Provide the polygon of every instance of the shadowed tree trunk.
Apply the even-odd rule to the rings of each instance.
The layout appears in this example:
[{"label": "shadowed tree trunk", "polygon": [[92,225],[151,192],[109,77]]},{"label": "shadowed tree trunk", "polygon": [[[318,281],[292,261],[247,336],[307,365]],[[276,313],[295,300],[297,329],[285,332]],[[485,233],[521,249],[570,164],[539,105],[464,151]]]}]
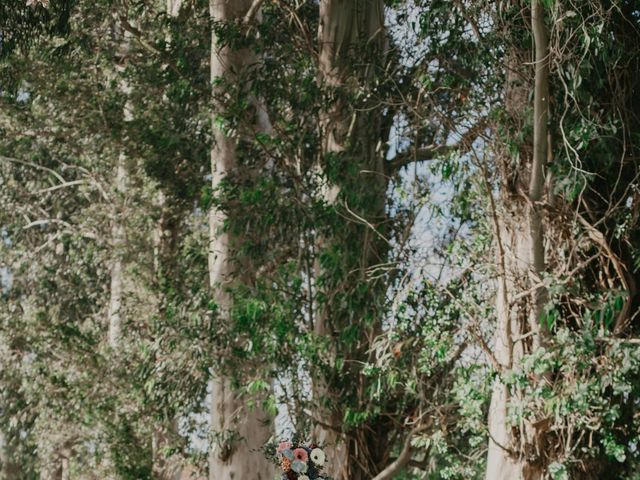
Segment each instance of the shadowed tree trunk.
[{"label": "shadowed tree trunk", "polygon": [[[170,264],[173,260],[175,255],[175,240],[177,233],[178,222],[171,218],[173,213],[163,192],[159,191],[156,196],[156,206],[160,212],[160,217],[155,227],[154,236],[154,275],[158,284],[160,283],[163,275],[170,275]],[[179,437],[178,424],[178,419],[176,418],[166,423],[157,425],[154,429],[152,440],[153,470],[154,478],[161,480],[177,480],[181,478],[183,470],[180,460],[177,456],[166,457],[164,448],[171,448]],[[166,10],[169,16],[175,17],[179,15],[183,0],[166,0]],[[164,294],[160,291],[157,303],[157,314],[162,317]],[[167,39],[167,43],[171,43],[170,35]]]},{"label": "shadowed tree trunk", "polygon": [[21,470],[20,466],[17,462],[14,453],[16,445],[16,440],[2,430],[0,430],[0,478],[6,479],[17,478],[21,478]]},{"label": "shadowed tree trunk", "polygon": [[[370,268],[386,262],[388,247],[385,240],[387,178],[384,173],[384,140],[381,105],[368,105],[366,109],[355,111],[350,102],[359,88],[369,89],[379,69],[384,65],[386,39],[384,24],[384,6],[382,1],[322,0],[320,4],[318,69],[319,81],[327,96],[326,107],[321,113],[322,161],[318,168],[326,177],[322,193],[327,204],[344,214],[334,232],[318,239],[318,251],[339,252],[342,272],[337,278],[318,261],[316,267],[325,300],[315,308],[314,328],[316,335],[328,337],[331,348],[327,361],[333,369],[338,369],[336,361],[339,357],[354,366],[367,358],[371,340],[379,333],[382,317],[380,306],[384,301],[384,281],[369,281]],[[389,447],[383,422],[379,419],[350,431],[343,431],[345,410],[339,399],[360,402],[365,389],[364,378],[350,366],[333,373],[334,377],[317,381],[314,387],[318,413],[325,425],[316,427],[316,441],[325,446],[329,459],[327,473],[337,480],[370,479],[386,465]],[[361,333],[358,343],[347,345],[339,336],[349,328],[357,328]],[[346,300],[340,301],[338,295],[358,296],[358,288],[368,290],[363,298],[356,299],[357,306]],[[340,171],[337,175],[329,173],[335,166]]]},{"label": "shadowed tree trunk", "polygon": [[[155,207],[159,213],[159,217],[156,223],[153,236],[154,250],[154,276],[158,291],[155,297],[154,313],[160,319],[164,318],[165,299],[165,293],[162,286],[163,278],[171,278],[174,271],[176,254],[176,243],[178,235],[178,230],[181,225],[177,218],[178,213],[169,204],[165,194],[158,190],[155,201]],[[178,418],[161,423],[155,426],[152,438],[152,458],[154,478],[158,480],[178,480],[182,473],[182,460],[179,455],[167,455],[166,449],[170,449],[178,445],[180,441],[180,435],[178,427]]]}]

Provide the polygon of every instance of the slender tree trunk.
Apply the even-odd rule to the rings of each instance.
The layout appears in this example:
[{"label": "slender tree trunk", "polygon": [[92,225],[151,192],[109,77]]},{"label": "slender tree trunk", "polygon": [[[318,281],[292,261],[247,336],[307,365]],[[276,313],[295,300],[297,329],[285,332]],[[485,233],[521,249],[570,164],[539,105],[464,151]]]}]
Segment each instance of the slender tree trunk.
[{"label": "slender tree trunk", "polygon": [[40,480],[69,480],[70,478],[69,460],[70,456],[68,445],[62,446],[63,447],[58,446],[55,451],[49,458],[49,462],[41,466],[40,473]]},{"label": "slender tree trunk", "polygon": [[[500,204],[504,207],[503,215],[496,219],[496,239],[500,261],[500,275],[497,294],[497,323],[494,353],[497,360],[504,370],[519,369],[523,354],[532,352],[544,345],[547,334],[545,326],[540,323],[546,299],[546,291],[542,283],[542,275],[545,269],[542,220],[540,210],[544,186],[544,166],[547,160],[547,125],[549,113],[548,45],[543,6],[539,0],[532,0],[532,27],[535,45],[534,127],[532,153],[523,147],[520,157],[523,163],[515,191],[503,185]],[[538,480],[544,477],[544,430],[538,426],[546,423],[527,420],[516,426],[508,425],[507,410],[513,396],[520,393],[511,391],[502,382],[497,381],[492,395],[488,424],[490,436],[486,480]],[[506,91],[506,109],[512,117],[518,116],[526,102],[527,88],[516,75],[522,55],[512,52],[507,61],[508,72]],[[507,158],[502,163],[503,179],[515,178]],[[520,292],[531,292],[529,301],[518,299]],[[544,382],[547,378],[543,376],[531,381]],[[523,181],[528,174],[528,187]]]},{"label": "slender tree trunk", "polygon": [[545,182],[545,165],[547,161],[548,145],[549,91],[549,66],[548,35],[544,17],[544,9],[541,0],[532,0],[532,28],[534,35],[535,57],[534,121],[533,158],[528,193],[529,228],[530,232],[529,240],[530,268],[530,282],[533,287],[531,312],[530,319],[530,328],[534,335],[534,349],[545,344],[546,328],[540,321],[547,298],[546,290],[542,285],[542,275],[545,269],[543,230],[540,208]]},{"label": "slender tree trunk", "polygon": [[[229,379],[219,375],[211,381],[212,404],[211,409],[211,427],[214,434],[214,441],[209,454],[209,480],[229,480],[234,479],[271,480],[273,468],[261,452],[257,450],[270,438],[270,429],[265,424],[269,417],[258,407],[249,410],[245,402],[233,388]],[[228,318],[231,302],[230,287],[238,284],[240,275],[236,267],[238,259],[233,257],[240,240],[224,229],[225,214],[214,207],[210,212],[210,242],[209,263],[210,285],[214,292],[219,314],[222,319]],[[213,123],[213,141],[211,154],[212,172],[212,185],[215,191],[226,176],[237,172],[238,161],[236,151],[237,139],[228,136]],[[217,36],[212,32],[211,75],[212,82],[220,78],[233,81],[251,60],[251,52],[244,50],[235,50],[219,44]],[[252,2],[248,0],[210,0],[210,15],[213,22],[240,22],[250,9]],[[243,277],[250,276],[251,272],[243,271]],[[222,106],[215,105],[216,110]]]},{"label": "slender tree trunk", "polygon": [[20,478],[21,474],[20,467],[16,462],[13,454],[15,445],[10,437],[6,435],[3,431],[0,431],[0,478],[7,479],[14,479]]},{"label": "slender tree trunk", "polygon": [[[163,276],[170,274],[171,268],[166,268],[174,257],[175,239],[177,235],[176,228],[176,222],[171,219],[172,213],[167,203],[166,195],[160,190],[156,196],[155,207],[160,211],[160,218],[156,225],[154,233],[154,275],[159,289],[160,285]],[[178,425],[178,418],[174,419],[168,422],[156,425],[152,437],[152,458],[154,478],[158,480],[177,480],[181,478],[183,470],[180,459],[173,456],[167,458],[164,449],[172,447],[179,436]],[[174,17],[179,15],[183,0],[166,0],[166,10],[168,15]],[[159,292],[156,307],[157,314],[161,319],[164,298],[164,294]],[[166,39],[168,44],[172,42],[169,35]]]},{"label": "slender tree trunk", "polygon": [[113,253],[111,269],[109,306],[108,313],[108,342],[111,348],[117,350],[122,333],[122,318],[124,271],[123,251],[126,243],[125,231],[123,223],[124,213],[124,198],[126,194],[128,179],[125,153],[120,153],[116,166],[115,183],[116,200],[112,224],[112,236],[111,245]]},{"label": "slender tree trunk", "polygon": [[[347,222],[339,236],[318,238],[317,250],[323,251],[338,243],[344,251],[355,248],[344,255],[345,272],[356,272],[356,277],[343,278],[347,291],[357,282],[365,281],[369,267],[385,262],[387,247],[373,228],[380,230],[386,219],[385,209],[387,181],[384,171],[384,153],[380,147],[382,135],[381,119],[382,113],[377,104],[366,112],[354,112],[346,100],[358,87],[367,85],[376,73],[375,69],[384,63],[385,32],[384,25],[384,6],[382,1],[342,0],[320,0],[319,45],[319,81],[331,98],[321,115],[322,153],[323,158],[318,168],[322,172],[326,160],[340,156],[350,164],[342,182],[334,183],[327,181],[322,192],[326,202],[346,211],[353,210],[371,226],[363,226],[355,217]],[[375,426],[368,425],[358,432],[341,432],[345,410],[336,404],[343,395],[353,393],[343,391],[328,379],[316,381],[314,388],[316,399],[329,399],[326,405],[316,405],[325,425],[316,427],[316,441],[325,446],[329,459],[326,473],[337,480],[370,478],[380,471],[386,451],[382,444],[386,443],[386,433]],[[329,300],[315,309],[314,328],[316,335],[334,337],[330,343],[334,345],[329,361],[336,369],[335,360],[339,355],[345,359],[362,359],[369,346],[362,344],[344,352],[337,337],[344,328],[349,327],[350,317],[373,318],[369,326],[361,325],[362,330],[370,328],[368,338],[373,338],[380,325],[377,308],[385,292],[371,283],[370,299],[363,312],[341,312]],[[362,205],[342,205],[341,192],[357,189],[363,192]],[[321,265],[316,264],[316,275],[323,276]],[[362,393],[364,384],[350,385]],[[337,285],[330,285],[331,290],[341,290]],[[328,290],[324,296],[330,299],[332,293]],[[358,63],[367,65],[354,67]]]},{"label": "slender tree trunk", "polygon": [[154,479],[159,480],[177,480],[181,478],[183,469],[180,459],[175,456],[166,457],[164,448],[169,447],[175,444],[176,438],[179,434],[178,430],[177,419],[162,426],[158,426],[154,429],[152,441],[153,463],[153,471]]},{"label": "slender tree trunk", "polygon": [[[122,146],[115,167],[114,189],[115,197],[113,210],[111,240],[112,260],[110,286],[110,296],[108,314],[108,341],[113,350],[117,349],[122,335],[122,318],[124,283],[124,260],[123,256],[126,245],[126,235],[124,223],[126,216],[126,197],[129,183],[128,164],[128,158]],[[119,50],[119,63],[116,67],[117,72],[123,72],[126,66],[130,52],[130,36],[128,32],[122,31],[117,39],[120,43]],[[130,122],[133,118],[132,105],[130,101],[126,99],[122,114],[124,122]],[[131,87],[126,79],[119,79],[119,92],[126,97],[130,94]]]},{"label": "slender tree trunk", "polygon": [[[157,191],[154,206],[159,213],[159,218],[155,226],[153,237],[154,259],[154,274],[157,291],[149,293],[154,299],[153,309],[158,318],[163,318],[165,296],[162,290],[163,278],[170,278],[175,264],[175,250],[179,224],[176,220],[176,213],[167,202],[166,195],[161,191]],[[152,459],[154,480],[178,480],[182,473],[182,460],[179,455],[167,456],[165,450],[174,446],[179,442],[180,438],[178,426],[178,418],[155,425],[152,436]]]}]

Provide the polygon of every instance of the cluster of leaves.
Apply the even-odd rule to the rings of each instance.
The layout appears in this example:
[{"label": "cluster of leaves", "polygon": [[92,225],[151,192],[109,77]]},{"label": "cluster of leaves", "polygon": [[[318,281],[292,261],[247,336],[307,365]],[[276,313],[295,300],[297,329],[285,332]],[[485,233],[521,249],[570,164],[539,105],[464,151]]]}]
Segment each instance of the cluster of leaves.
[{"label": "cluster of leaves", "polygon": [[[347,89],[322,85],[312,33],[319,27],[317,2],[265,2],[259,24],[209,25],[207,1],[187,1],[178,17],[168,17],[159,2],[131,2],[128,10],[111,2],[51,2],[49,6],[0,7],[0,56],[22,51],[0,65],[0,203],[3,292],[0,329],[2,427],[26,473],[38,471],[40,461],[70,450],[75,467],[132,479],[152,478],[150,439],[160,424],[201,413],[211,368],[225,373],[248,398],[263,398],[266,411],[285,404],[294,430],[310,432],[319,416],[366,448],[367,469],[380,471],[418,424],[424,427],[411,441],[416,454],[400,478],[481,478],[487,437],[486,417],[494,371],[490,361],[497,260],[491,249],[495,192],[515,186],[533,130],[528,107],[517,115],[506,111],[504,91],[509,50],[530,51],[531,40],[524,3],[426,0],[388,2],[389,42],[383,61],[371,61],[364,47],[347,53],[355,72]],[[553,198],[545,212],[549,299],[544,320],[552,340],[500,378],[522,399],[510,406],[510,420],[516,428],[524,419],[545,417],[553,426],[553,445],[544,459],[553,478],[581,477],[587,471],[625,479],[637,474],[639,356],[627,337],[637,337],[639,243],[637,174],[638,142],[638,7],[633,1],[571,2],[545,2],[551,36],[551,99]],[[228,214],[225,229],[242,242],[235,246],[237,269],[255,273],[232,291],[231,319],[220,318],[207,290],[207,212],[212,206]],[[239,168],[214,191],[208,186],[211,104],[222,106],[213,121],[238,141]],[[210,27],[223,45],[251,49],[255,61],[232,82],[215,81],[220,98],[211,98],[208,65]],[[128,277],[122,311],[127,333],[116,352],[105,343],[112,259],[122,258]],[[330,105],[338,105],[349,131],[343,152],[324,152],[324,122]],[[441,145],[430,168],[402,169],[402,158],[417,159],[423,149]],[[113,186],[119,161],[124,155],[130,184],[125,192]],[[113,222],[121,222],[128,242],[114,247]],[[521,82],[533,85],[530,64],[522,62]],[[188,453],[191,432],[183,432],[179,447]],[[270,129],[257,129],[258,117],[267,113]],[[509,151],[507,170],[493,152]],[[335,201],[327,201],[327,188],[339,191]],[[466,132],[481,132],[465,144]],[[549,384],[534,381],[549,374]],[[321,320],[329,331],[316,331]]]},{"label": "cluster of leaves", "polygon": [[[207,283],[206,215],[191,215],[192,205],[206,180],[208,165],[208,123],[198,111],[207,102],[204,59],[198,38],[208,30],[206,17],[186,30],[151,7],[115,13],[132,16],[159,37],[148,40],[166,53],[162,60],[177,67],[169,69],[159,60],[152,61],[138,42],[131,41],[127,60],[111,3],[79,2],[67,5],[53,0],[48,6],[23,7],[31,41],[5,45],[2,67],[0,126],[3,140],[0,146],[3,298],[0,331],[2,350],[2,432],[20,478],[45,470],[46,464],[67,456],[74,472],[92,471],[101,478],[114,474],[131,479],[152,478],[151,437],[181,414],[195,414],[202,409],[211,364],[213,323]],[[111,296],[110,285],[114,258],[122,259],[125,280],[120,311],[126,335],[116,350],[105,341]],[[124,157],[126,190],[116,187],[117,168]],[[127,242],[118,245],[114,238],[114,224],[120,224]],[[45,25],[63,20],[69,29],[53,32]],[[189,433],[175,444],[176,449],[189,442]],[[132,121],[124,116],[125,106],[134,112]],[[179,89],[178,76],[191,79]],[[17,22],[4,16],[11,28],[19,28]],[[4,6],[19,16],[22,8]],[[171,37],[171,49],[161,44]]]}]

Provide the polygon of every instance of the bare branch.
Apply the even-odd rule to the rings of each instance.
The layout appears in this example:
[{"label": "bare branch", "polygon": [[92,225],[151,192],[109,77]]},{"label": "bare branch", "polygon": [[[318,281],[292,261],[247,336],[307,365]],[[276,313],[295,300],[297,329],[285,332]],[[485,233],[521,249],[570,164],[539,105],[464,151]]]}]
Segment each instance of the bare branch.
[{"label": "bare branch", "polygon": [[484,39],[480,31],[478,24],[474,18],[470,15],[468,13],[465,8],[463,4],[460,0],[454,0],[455,5],[460,9],[460,11],[466,20],[468,21],[471,28],[478,41],[483,41]]},{"label": "bare branch", "polygon": [[391,161],[386,163],[388,173],[394,173],[404,167],[416,162],[420,162],[429,161],[456,150],[456,147],[442,146],[435,146],[433,147],[429,147],[421,148],[416,150],[397,154]]},{"label": "bare branch", "polygon": [[73,186],[85,184],[87,182],[84,180],[73,180],[75,181],[70,181],[65,183],[53,186],[48,188],[42,189],[37,192],[39,194],[51,192],[60,189]]},{"label": "bare branch", "polygon": [[486,121],[483,117],[474,125],[467,130],[461,137],[457,144],[453,145],[434,145],[410,151],[397,154],[394,158],[386,163],[386,169],[388,174],[394,174],[400,169],[415,162],[430,161],[452,152],[466,153],[471,149],[475,140],[480,137],[486,126]]},{"label": "bare branch", "polygon": [[431,427],[431,422],[417,427],[411,430],[406,439],[401,452],[397,459],[395,460],[376,476],[371,480],[390,480],[396,476],[403,468],[409,464],[413,452],[413,448],[411,444],[414,436],[419,433],[426,430]]},{"label": "bare branch", "polygon": [[634,296],[636,292],[636,288],[631,277],[627,274],[627,269],[623,262],[613,250],[602,232],[588,222],[582,215],[578,214],[578,220],[585,228],[589,237],[592,241],[603,249],[607,257],[611,262],[623,286],[627,293],[627,298],[623,307],[617,317],[614,327],[614,334],[620,334],[628,322]]},{"label": "bare branch", "polygon": [[27,166],[45,171],[51,174],[57,178],[62,184],[66,184],[67,182],[62,176],[55,171],[47,167],[30,162],[25,161],[13,158],[0,155],[0,160],[6,162],[15,163]]},{"label": "bare branch", "polygon": [[250,24],[253,20],[257,14],[260,8],[264,2],[264,0],[254,0],[252,4],[246,14],[243,20],[244,25],[245,24]]}]

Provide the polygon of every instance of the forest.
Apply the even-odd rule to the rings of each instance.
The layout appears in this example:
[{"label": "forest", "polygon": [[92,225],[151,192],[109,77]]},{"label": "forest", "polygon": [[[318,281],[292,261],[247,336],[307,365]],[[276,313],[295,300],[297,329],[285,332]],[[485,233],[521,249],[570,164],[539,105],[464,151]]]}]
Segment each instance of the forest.
[{"label": "forest", "polygon": [[0,480],[640,480],[640,0],[0,0]]}]

